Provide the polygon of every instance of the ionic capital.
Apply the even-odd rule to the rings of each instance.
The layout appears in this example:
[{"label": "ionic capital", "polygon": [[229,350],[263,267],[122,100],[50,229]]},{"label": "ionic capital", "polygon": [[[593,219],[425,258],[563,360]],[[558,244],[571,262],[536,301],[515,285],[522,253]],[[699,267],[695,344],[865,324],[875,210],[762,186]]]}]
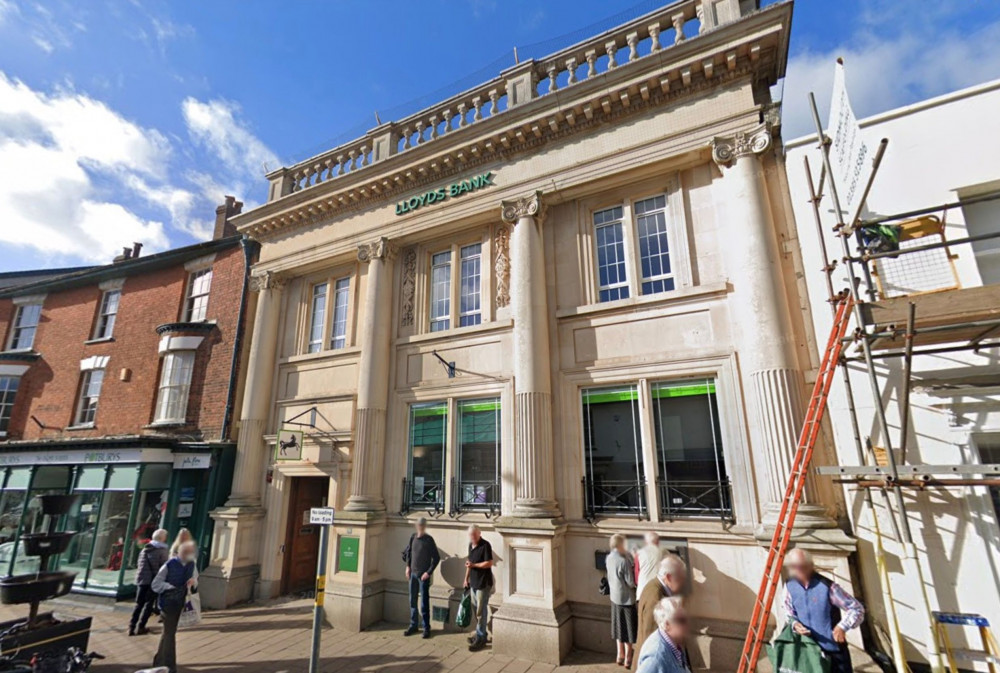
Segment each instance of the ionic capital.
[{"label": "ionic capital", "polygon": [[754,156],[761,156],[772,146],[771,127],[770,123],[765,122],[747,131],[740,131],[731,136],[715,137],[711,142],[713,161],[722,166],[728,166],[741,157]]},{"label": "ionic capital", "polygon": [[536,191],[530,195],[512,200],[507,200],[501,201],[502,219],[509,224],[515,224],[521,217],[536,217],[541,219],[543,212],[542,191]]},{"label": "ionic capital", "polygon": [[388,238],[381,237],[370,243],[364,244],[358,246],[358,260],[362,262],[369,262],[376,259],[383,259],[387,260],[392,259],[396,256],[398,250],[397,246],[390,242]]},{"label": "ionic capital", "polygon": [[249,286],[252,291],[256,292],[260,292],[268,290],[279,290],[283,288],[287,282],[287,278],[271,270],[266,270],[252,273],[249,280]]}]

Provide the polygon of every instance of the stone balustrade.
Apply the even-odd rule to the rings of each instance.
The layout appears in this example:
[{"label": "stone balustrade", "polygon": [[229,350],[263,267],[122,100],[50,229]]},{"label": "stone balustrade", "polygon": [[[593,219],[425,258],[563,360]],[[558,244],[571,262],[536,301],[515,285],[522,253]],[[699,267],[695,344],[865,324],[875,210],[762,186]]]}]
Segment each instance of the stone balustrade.
[{"label": "stone balustrade", "polygon": [[299,163],[270,173],[269,201],[325,183],[369,166],[396,154],[407,152],[454,132],[496,116],[515,106],[599,76],[670,48],[711,29],[737,19],[757,6],[754,0],[679,0],[542,59],[525,61],[506,70],[492,80],[396,122],[386,123],[368,132],[365,136]]}]

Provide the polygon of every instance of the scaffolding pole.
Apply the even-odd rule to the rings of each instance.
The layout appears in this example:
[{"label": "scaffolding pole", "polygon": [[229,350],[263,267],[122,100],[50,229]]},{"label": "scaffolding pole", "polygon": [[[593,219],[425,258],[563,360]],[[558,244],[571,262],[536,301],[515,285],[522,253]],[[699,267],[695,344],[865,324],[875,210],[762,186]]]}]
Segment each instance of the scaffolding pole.
[{"label": "scaffolding pole", "polygon": [[[849,245],[849,233],[844,230],[843,214],[829,155],[830,144],[825,136],[814,96],[810,91],[809,101],[825,172],[829,177],[830,193],[837,219],[837,232],[841,240],[845,259],[851,281],[849,285],[855,302],[854,310],[857,323],[861,331],[861,342],[876,413],[877,424],[886,444],[887,461],[894,481],[899,478],[886,416],[881,400],[881,388],[875,368],[870,345],[863,328],[864,323],[858,285],[854,280],[856,275]],[[892,488],[896,500],[905,557],[917,578],[922,594],[924,610],[928,628],[927,649],[932,673],[943,673],[945,669],[936,638],[931,606],[921,568],[913,541],[906,510],[906,505],[902,489],[897,484]]]}]

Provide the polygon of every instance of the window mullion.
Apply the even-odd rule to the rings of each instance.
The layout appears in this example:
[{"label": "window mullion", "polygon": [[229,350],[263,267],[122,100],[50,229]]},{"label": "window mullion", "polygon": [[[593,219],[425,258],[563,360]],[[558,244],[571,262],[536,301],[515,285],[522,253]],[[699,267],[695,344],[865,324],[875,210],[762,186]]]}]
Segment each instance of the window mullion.
[{"label": "window mullion", "polygon": [[630,297],[636,297],[641,295],[641,269],[638,263],[639,255],[632,199],[626,198],[623,203],[623,228],[624,248],[626,259],[626,278]]}]

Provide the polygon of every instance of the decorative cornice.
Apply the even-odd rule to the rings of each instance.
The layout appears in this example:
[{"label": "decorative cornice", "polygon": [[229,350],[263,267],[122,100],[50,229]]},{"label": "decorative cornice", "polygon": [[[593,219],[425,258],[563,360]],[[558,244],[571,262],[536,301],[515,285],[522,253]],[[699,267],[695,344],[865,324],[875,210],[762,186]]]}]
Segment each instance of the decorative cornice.
[{"label": "decorative cornice", "polygon": [[281,290],[287,282],[286,278],[270,270],[251,274],[249,281],[249,286],[252,291],[259,292],[269,290]]},{"label": "decorative cornice", "polygon": [[541,198],[542,192],[536,191],[532,194],[512,200],[501,202],[501,216],[503,220],[509,224],[516,224],[518,220],[524,217],[536,217],[540,220],[543,216],[544,205]]},{"label": "decorative cornice", "polygon": [[375,259],[383,259],[388,260],[394,258],[398,252],[398,248],[385,237],[380,237],[371,243],[363,244],[358,246],[358,260],[361,262],[369,262]]},{"label": "decorative cornice", "polygon": [[743,157],[762,156],[772,145],[771,122],[765,122],[754,128],[746,131],[740,131],[731,136],[724,136],[716,137],[711,141],[712,155],[714,161],[721,166],[729,166],[738,159]]},{"label": "decorative cornice", "polygon": [[17,351],[6,351],[0,352],[0,362],[32,362],[37,360],[41,357],[39,352],[31,350],[19,350]]},{"label": "decorative cornice", "polygon": [[216,322],[201,321],[197,322],[176,322],[161,324],[154,329],[158,335],[177,332],[207,332],[211,331],[217,327]]}]

